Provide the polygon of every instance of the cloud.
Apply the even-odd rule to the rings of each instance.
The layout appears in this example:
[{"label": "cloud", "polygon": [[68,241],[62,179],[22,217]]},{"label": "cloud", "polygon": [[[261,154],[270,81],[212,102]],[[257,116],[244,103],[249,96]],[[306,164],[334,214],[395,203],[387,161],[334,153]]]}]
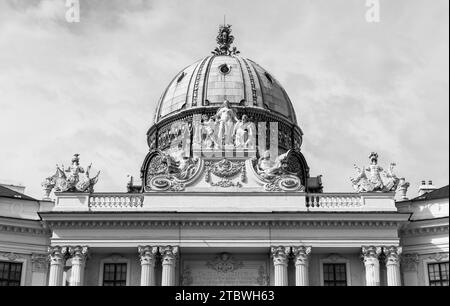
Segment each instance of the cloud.
[{"label": "cloud", "polygon": [[53,172],[55,163],[69,162],[73,153],[81,153],[82,164],[93,162],[93,168],[103,171],[96,191],[122,191],[125,187],[127,173],[139,177],[139,169],[147,151],[146,132],[153,122],[153,113],[160,95],[173,77],[184,67],[209,54],[214,47],[217,28],[226,13],[227,22],[232,23],[235,42],[242,55],[254,60],[274,75],[284,86],[294,104],[299,124],[305,132],[303,150],[313,175],[322,173],[326,191],[351,191],[348,176],[353,175],[353,163],[364,164],[371,150],[379,153],[381,163],[397,162],[399,175],[404,176],[415,186],[423,179],[433,179],[437,185],[448,184],[448,19],[448,0],[419,0],[381,1],[381,23],[370,24],[363,20],[366,8],[364,0],[338,1],[200,1],[165,0],[151,1],[81,1],[81,23],[68,23],[65,19],[65,0],[25,1],[0,1],[0,128],[0,179],[19,181],[26,185],[29,194],[40,198],[40,181]]}]

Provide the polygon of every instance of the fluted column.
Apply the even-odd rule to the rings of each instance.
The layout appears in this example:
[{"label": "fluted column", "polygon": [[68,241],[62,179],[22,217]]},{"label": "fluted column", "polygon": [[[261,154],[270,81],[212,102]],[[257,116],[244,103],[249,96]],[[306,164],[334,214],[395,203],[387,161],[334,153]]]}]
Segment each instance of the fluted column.
[{"label": "fluted column", "polygon": [[366,275],[366,286],[380,286],[380,277],[379,256],[381,253],[381,247],[369,246],[362,246],[362,254],[364,258],[365,269]]},{"label": "fluted column", "polygon": [[289,256],[292,247],[276,246],[278,247],[271,247],[271,254],[273,259],[275,275],[274,282],[274,286],[288,286],[288,271],[287,271]]},{"label": "fluted column", "polygon": [[296,286],[309,286],[309,255],[311,252],[311,246],[299,246],[297,247],[292,247],[292,252],[294,256],[296,281]]},{"label": "fluted column", "polygon": [[70,286],[82,286],[84,283],[84,275],[86,259],[88,251],[88,246],[70,246],[69,249],[69,253],[72,257],[71,260],[72,264],[71,273]]},{"label": "fluted column", "polygon": [[400,263],[400,256],[402,252],[402,247],[391,246],[389,247],[384,247],[383,252],[386,257],[387,279],[388,286],[401,286]]},{"label": "fluted column", "polygon": [[146,246],[138,246],[138,252],[140,257],[141,265],[141,286],[155,286],[155,256],[158,250],[158,247]]},{"label": "fluted column", "polygon": [[159,247],[159,251],[161,255],[162,263],[162,279],[161,286],[175,286],[175,268],[179,250],[177,246],[166,246],[162,247]]},{"label": "fluted column", "polygon": [[54,246],[48,248],[49,257],[50,265],[49,277],[48,286],[61,286],[62,284],[63,274],[65,261],[65,257],[67,253],[67,247]]}]

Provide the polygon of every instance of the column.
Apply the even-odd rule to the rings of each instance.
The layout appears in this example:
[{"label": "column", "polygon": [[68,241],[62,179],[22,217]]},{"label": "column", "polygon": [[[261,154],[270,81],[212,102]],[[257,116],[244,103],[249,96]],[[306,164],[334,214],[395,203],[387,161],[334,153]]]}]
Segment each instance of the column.
[{"label": "column", "polygon": [[69,253],[71,256],[72,264],[71,273],[70,286],[83,286],[84,282],[84,274],[86,259],[88,251],[88,246],[70,246],[69,249]]},{"label": "column", "polygon": [[380,277],[379,260],[379,256],[381,253],[381,247],[369,246],[362,246],[362,254],[364,258],[365,269],[366,271],[366,286],[380,286]]},{"label": "column", "polygon": [[298,246],[296,247],[292,247],[292,252],[294,256],[296,281],[296,286],[309,286],[309,255],[311,252],[311,246]]},{"label": "column", "polygon": [[141,265],[141,286],[155,286],[155,256],[158,250],[158,247],[146,246],[138,246],[138,252],[140,257]]},{"label": "column", "polygon": [[65,257],[67,253],[67,247],[54,246],[48,248],[50,264],[49,278],[48,285],[51,286],[61,286],[62,284],[63,273],[65,261]]},{"label": "column", "polygon": [[290,255],[291,247],[278,246],[276,247],[271,247],[271,253],[273,260],[275,273],[274,284],[276,286],[288,286],[288,271],[287,271],[289,255]]},{"label": "column", "polygon": [[159,247],[159,251],[161,255],[162,259],[162,279],[161,286],[175,286],[175,271],[176,263],[178,255],[178,246],[165,246],[163,247]]},{"label": "column", "polygon": [[388,286],[401,286],[400,265],[400,256],[402,252],[402,247],[391,246],[389,247],[384,247],[383,252],[386,257],[387,279]]}]

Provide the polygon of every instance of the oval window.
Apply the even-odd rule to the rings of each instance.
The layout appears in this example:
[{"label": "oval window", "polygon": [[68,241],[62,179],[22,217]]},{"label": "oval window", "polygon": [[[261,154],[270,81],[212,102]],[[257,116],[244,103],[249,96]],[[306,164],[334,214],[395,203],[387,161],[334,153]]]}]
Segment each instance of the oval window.
[{"label": "oval window", "polygon": [[223,64],[219,66],[219,69],[222,74],[228,74],[230,72],[231,68],[231,67],[226,64]]},{"label": "oval window", "polygon": [[272,83],[273,83],[273,80],[269,73],[265,72],[265,75],[269,82]]},{"label": "oval window", "polygon": [[181,82],[181,81],[184,77],[186,75],[185,71],[184,73],[183,71],[179,77],[178,76],[177,83]]}]

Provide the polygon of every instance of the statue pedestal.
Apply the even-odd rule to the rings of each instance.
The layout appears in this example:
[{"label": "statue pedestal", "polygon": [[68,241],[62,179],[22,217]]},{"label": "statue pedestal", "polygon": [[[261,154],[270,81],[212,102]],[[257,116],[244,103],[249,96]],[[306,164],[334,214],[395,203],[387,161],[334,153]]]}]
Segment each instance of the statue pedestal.
[{"label": "statue pedestal", "polygon": [[52,211],[89,211],[89,193],[84,193],[78,192],[80,193],[70,192],[55,192],[56,200],[55,205]]}]

